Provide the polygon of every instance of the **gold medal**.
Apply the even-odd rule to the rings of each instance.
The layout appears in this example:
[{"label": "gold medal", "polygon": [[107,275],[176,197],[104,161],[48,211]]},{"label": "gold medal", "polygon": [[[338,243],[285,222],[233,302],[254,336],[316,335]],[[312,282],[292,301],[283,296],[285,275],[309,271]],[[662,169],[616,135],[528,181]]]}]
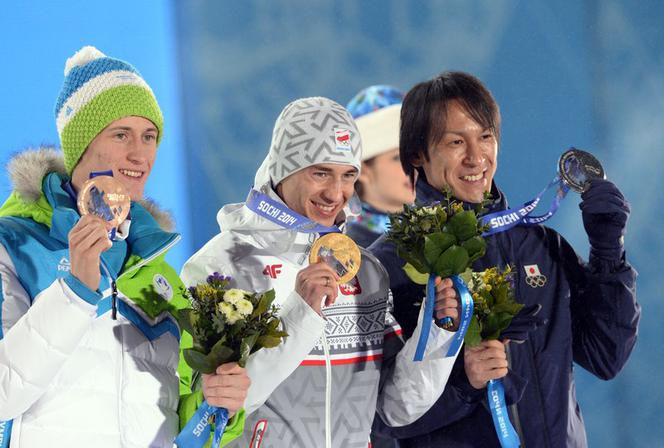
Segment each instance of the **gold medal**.
[{"label": "gold medal", "polygon": [[91,214],[99,217],[117,227],[126,219],[129,213],[131,200],[129,195],[126,189],[122,183],[111,176],[97,176],[86,181],[78,195],[77,204],[81,216]]},{"label": "gold medal", "polygon": [[359,248],[351,238],[341,233],[329,233],[315,241],[310,252],[309,257],[310,263],[324,262],[334,270],[340,278],[339,283],[344,284],[348,282],[355,277],[359,270],[361,262],[361,254]]}]

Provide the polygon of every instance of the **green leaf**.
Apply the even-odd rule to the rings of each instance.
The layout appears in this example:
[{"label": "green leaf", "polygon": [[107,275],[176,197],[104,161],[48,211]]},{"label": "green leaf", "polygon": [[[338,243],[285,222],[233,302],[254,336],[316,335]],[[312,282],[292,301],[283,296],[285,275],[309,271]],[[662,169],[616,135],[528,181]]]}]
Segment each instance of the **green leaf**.
[{"label": "green leaf", "polygon": [[195,324],[198,319],[196,312],[192,309],[188,308],[178,310],[177,316],[177,320],[180,327],[191,335],[193,336],[195,333]]},{"label": "green leaf", "polygon": [[194,370],[204,373],[208,374],[213,373],[216,369],[217,365],[212,362],[207,356],[193,349],[184,349],[183,352],[183,356],[187,364]]},{"label": "green leaf", "polygon": [[264,335],[259,337],[256,343],[256,345],[257,345],[263,348],[272,348],[277,346],[281,343],[282,339],[281,337],[269,335]]},{"label": "green leaf", "polygon": [[429,275],[428,273],[422,273],[415,268],[412,264],[407,263],[403,268],[409,278],[415,283],[421,285],[426,285],[428,281]]},{"label": "green leaf", "polygon": [[513,316],[508,313],[498,313],[492,312],[487,318],[483,329],[482,330],[482,335],[483,339],[489,340],[493,340],[498,338],[501,332],[508,327],[512,320]]},{"label": "green leaf", "polygon": [[258,303],[255,307],[253,313],[252,311],[251,317],[256,317],[266,312],[269,308],[275,298],[275,293],[274,288],[262,294]]},{"label": "green leaf", "polygon": [[475,316],[472,316],[466,333],[464,337],[464,341],[467,346],[472,347],[477,346],[481,343],[482,339],[481,335],[480,326],[478,320]]},{"label": "green leaf", "polygon": [[471,263],[485,254],[486,250],[486,243],[484,239],[480,236],[475,236],[461,243],[462,247],[467,250],[470,259],[469,262]]},{"label": "green leaf", "polygon": [[433,266],[443,252],[453,245],[457,243],[456,237],[449,233],[438,232],[425,236],[424,251],[425,258],[429,265]]},{"label": "green leaf", "polygon": [[469,210],[463,211],[456,214],[450,218],[447,224],[448,229],[456,236],[459,241],[464,241],[477,235],[477,219],[474,211]]},{"label": "green leaf", "polygon": [[251,351],[259,336],[258,332],[250,335],[243,338],[240,345],[240,358],[238,362],[241,367],[245,366],[247,359],[251,353]]},{"label": "green leaf", "polygon": [[468,266],[469,260],[468,252],[463,248],[457,245],[453,245],[440,255],[434,267],[437,274],[444,278],[464,272]]},{"label": "green leaf", "polygon": [[447,219],[447,214],[443,207],[438,207],[437,210],[437,214],[438,220],[441,226],[446,223]]},{"label": "green leaf", "polygon": [[401,249],[397,249],[397,255],[411,265],[420,272],[426,272],[427,270],[425,263],[424,257],[422,255],[422,259],[413,252],[407,252]]}]

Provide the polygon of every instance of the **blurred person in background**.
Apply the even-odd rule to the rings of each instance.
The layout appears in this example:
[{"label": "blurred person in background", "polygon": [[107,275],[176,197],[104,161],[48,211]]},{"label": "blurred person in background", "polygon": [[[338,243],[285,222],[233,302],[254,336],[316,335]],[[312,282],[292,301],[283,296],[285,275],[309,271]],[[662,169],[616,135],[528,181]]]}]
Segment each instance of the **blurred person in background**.
[{"label": "blurred person in background", "polygon": [[386,231],[389,224],[389,214],[401,211],[404,204],[411,204],[416,197],[412,182],[404,172],[399,157],[399,123],[403,93],[394,87],[383,85],[375,85],[363,89],[348,103],[347,108],[355,120],[362,139],[363,150],[361,175],[355,185],[356,192],[362,203],[361,213],[348,222],[346,233],[362,247],[367,247]]}]

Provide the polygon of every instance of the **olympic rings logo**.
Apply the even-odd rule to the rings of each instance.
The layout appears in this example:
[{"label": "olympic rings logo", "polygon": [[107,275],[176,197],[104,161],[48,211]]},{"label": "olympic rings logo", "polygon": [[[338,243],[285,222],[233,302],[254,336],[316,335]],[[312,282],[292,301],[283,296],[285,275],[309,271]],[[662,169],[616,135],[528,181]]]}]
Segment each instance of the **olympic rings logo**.
[{"label": "olympic rings logo", "polygon": [[527,276],[526,279],[526,283],[533,288],[542,287],[546,284],[547,278],[543,275],[533,275],[531,276]]}]

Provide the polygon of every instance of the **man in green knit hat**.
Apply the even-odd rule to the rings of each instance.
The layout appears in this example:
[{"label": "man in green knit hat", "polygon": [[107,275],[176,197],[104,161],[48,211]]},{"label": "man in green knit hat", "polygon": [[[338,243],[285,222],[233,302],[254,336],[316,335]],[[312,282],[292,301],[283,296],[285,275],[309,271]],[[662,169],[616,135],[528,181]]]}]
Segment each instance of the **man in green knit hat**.
[{"label": "man in green knit hat", "polygon": [[[8,166],[15,189],[0,211],[0,447],[19,446],[171,447],[181,422],[189,419],[183,409],[195,409],[203,394],[190,391],[191,371],[180,361],[179,348],[191,345],[191,336],[180,331],[173,314],[179,309],[188,306],[178,274],[164,261],[165,254],[181,237],[164,229],[165,215],[142,197],[163,132],[163,117],[152,90],[130,64],[104,55],[93,47],[84,47],[66,62],[64,83],[54,110],[63,153],[47,148],[27,151],[16,156]],[[77,196],[90,176],[104,171],[123,184],[131,198],[129,217],[116,227],[91,213],[80,216],[76,206]],[[241,410],[250,381],[244,370],[233,364],[225,364],[213,375],[204,379],[205,397],[211,405],[227,407],[231,413]],[[242,430],[243,414],[239,411],[226,428],[225,442],[231,439]]]}]

